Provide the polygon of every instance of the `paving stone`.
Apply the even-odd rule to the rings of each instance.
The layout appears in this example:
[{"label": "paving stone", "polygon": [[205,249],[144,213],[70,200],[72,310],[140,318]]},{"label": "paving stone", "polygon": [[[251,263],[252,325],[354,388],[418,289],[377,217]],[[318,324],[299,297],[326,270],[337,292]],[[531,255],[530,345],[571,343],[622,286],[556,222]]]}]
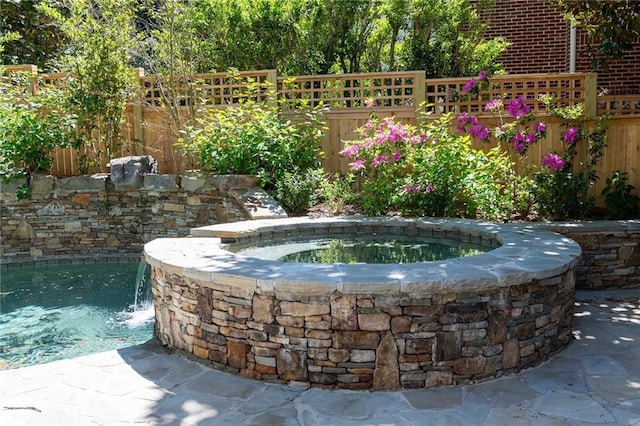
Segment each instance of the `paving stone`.
[{"label": "paving stone", "polygon": [[252,396],[257,390],[264,385],[260,382],[254,381],[241,377],[232,375],[218,371],[212,370],[206,372],[191,380],[185,382],[182,386],[182,388],[201,393],[205,395],[212,395],[220,398],[246,400]]},{"label": "paving stone", "polygon": [[403,391],[402,393],[411,405],[414,408],[423,410],[426,409],[440,409],[458,407],[462,401],[462,391],[461,387],[452,387],[450,388],[444,388],[424,390],[413,390]]},{"label": "paving stone", "polygon": [[628,372],[613,358],[606,355],[588,355],[581,358],[584,366],[586,373],[590,375],[608,375],[625,376]]},{"label": "paving stone", "polygon": [[588,394],[571,392],[562,390],[550,391],[532,401],[527,404],[523,404],[524,408],[545,413],[549,415],[568,419],[580,423],[613,422],[615,419],[602,405],[597,402]]},{"label": "paving stone", "polygon": [[465,387],[465,392],[475,396],[479,400],[486,403],[491,406],[497,406],[504,407],[525,402],[533,399],[539,396],[540,394],[527,386],[523,386],[523,382],[516,377],[509,376],[484,383],[474,385],[474,386]]}]

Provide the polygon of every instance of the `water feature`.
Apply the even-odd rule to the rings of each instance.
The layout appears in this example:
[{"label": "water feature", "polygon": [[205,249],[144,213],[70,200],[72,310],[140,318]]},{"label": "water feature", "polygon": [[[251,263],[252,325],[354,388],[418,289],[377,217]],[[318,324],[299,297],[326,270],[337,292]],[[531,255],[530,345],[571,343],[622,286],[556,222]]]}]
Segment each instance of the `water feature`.
[{"label": "water feature", "polygon": [[153,305],[142,297],[149,291],[149,273],[148,266],[132,263],[102,264],[53,265],[11,268],[1,271],[0,284],[0,369],[14,368],[78,356],[142,343],[150,339],[153,333]]}]

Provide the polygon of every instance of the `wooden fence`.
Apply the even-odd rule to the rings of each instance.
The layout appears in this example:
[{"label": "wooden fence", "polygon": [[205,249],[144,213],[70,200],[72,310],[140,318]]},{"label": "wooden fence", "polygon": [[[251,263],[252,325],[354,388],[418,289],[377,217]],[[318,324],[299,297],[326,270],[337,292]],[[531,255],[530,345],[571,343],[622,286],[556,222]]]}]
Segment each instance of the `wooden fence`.
[{"label": "wooden fence", "polygon": [[[379,117],[395,116],[398,121],[414,124],[422,117],[416,111],[424,103],[430,115],[426,119],[437,118],[448,112],[467,112],[477,114],[487,127],[497,125],[490,114],[482,110],[486,102],[496,96],[506,100],[524,96],[532,110],[547,123],[547,138],[534,146],[528,158],[535,163],[547,152],[559,143],[561,134],[560,122],[549,115],[539,95],[552,95],[563,105],[583,104],[587,118],[606,113],[611,115],[606,152],[597,172],[601,179],[594,189],[598,195],[606,178],[616,170],[627,171],[632,185],[640,189],[640,95],[613,96],[598,92],[597,75],[592,73],[513,75],[492,77],[490,86],[479,96],[459,96],[468,78],[426,79],[423,71],[407,72],[281,77],[273,70],[234,73],[197,74],[189,79],[160,76],[145,76],[142,70],[136,69],[140,86],[140,98],[127,106],[122,155],[151,155],[158,160],[160,173],[181,173],[191,167],[174,146],[177,139],[175,127],[172,123],[172,113],[185,116],[190,106],[219,108],[238,103],[238,94],[253,82],[268,83],[286,109],[302,98],[312,105],[322,103],[330,108],[325,116],[328,129],[323,137],[322,146],[325,156],[323,164],[328,172],[347,172],[348,162],[339,155],[346,141],[354,138],[354,131],[365,123],[373,110]],[[44,83],[64,87],[69,78],[68,74],[37,74],[35,66],[6,66],[6,72],[26,71],[33,74],[32,90]],[[78,174],[74,150],[66,149],[56,151],[52,173],[65,176]],[[369,109],[365,104],[368,99],[375,99],[375,106]],[[256,96],[268,99],[263,87]]]}]

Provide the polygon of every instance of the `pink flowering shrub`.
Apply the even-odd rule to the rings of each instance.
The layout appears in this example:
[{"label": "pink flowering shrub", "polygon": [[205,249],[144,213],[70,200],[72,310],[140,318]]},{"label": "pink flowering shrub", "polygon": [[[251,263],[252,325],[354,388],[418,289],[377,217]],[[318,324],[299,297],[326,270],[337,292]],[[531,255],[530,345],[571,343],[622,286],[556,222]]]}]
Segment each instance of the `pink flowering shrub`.
[{"label": "pink flowering shrub", "polygon": [[508,180],[510,165],[508,158],[495,149],[487,153],[472,149],[470,137],[452,134],[449,128],[452,116],[419,127],[399,123],[389,117],[379,120],[374,114],[358,132],[358,139],[347,142],[341,154],[349,159],[351,171],[363,179],[360,202],[367,214],[382,214],[394,211],[407,215],[424,216],[468,216],[500,220],[508,216],[510,207],[504,201],[504,183]]}]

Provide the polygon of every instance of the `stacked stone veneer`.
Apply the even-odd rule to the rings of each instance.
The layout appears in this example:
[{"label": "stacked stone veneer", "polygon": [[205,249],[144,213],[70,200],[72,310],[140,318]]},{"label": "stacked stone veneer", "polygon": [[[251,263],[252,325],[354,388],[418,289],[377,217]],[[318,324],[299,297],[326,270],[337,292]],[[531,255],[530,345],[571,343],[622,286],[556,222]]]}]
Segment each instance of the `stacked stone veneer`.
[{"label": "stacked stone veneer", "polygon": [[[193,234],[202,238],[156,241],[145,245],[145,255],[152,268],[157,336],[163,344],[186,352],[219,368],[260,380],[316,387],[381,390],[456,385],[479,381],[536,365],[571,342],[575,268],[581,249],[572,241],[542,230],[505,231],[503,227],[487,224],[440,221],[432,225],[380,219],[364,219],[359,231],[356,219],[309,221],[302,219],[279,221],[281,226],[249,222],[194,229]],[[492,241],[491,234],[495,229],[502,246],[480,257],[403,265],[326,265],[292,264],[239,256],[227,251],[224,241],[240,242],[298,235],[350,235],[362,232],[396,236],[404,231],[413,236],[457,235],[470,241]],[[471,230],[461,231],[457,226],[468,226]]]},{"label": "stacked stone veneer", "polygon": [[538,364],[570,342],[574,297],[574,271],[524,285],[469,292],[442,291],[425,294],[370,295],[347,295],[336,292],[325,295],[305,296],[293,293],[263,293],[219,283],[188,279],[154,268],[155,300],[159,331],[158,336],[163,344],[185,351],[222,369],[265,381],[301,384],[306,386],[380,390],[400,388],[415,388],[462,384],[494,377]]},{"label": "stacked stone veneer", "polygon": [[576,269],[576,287],[582,289],[640,288],[640,220],[632,220],[630,221],[603,221],[568,223],[559,223],[543,224],[539,226],[565,235],[577,242],[582,248],[582,257]]},{"label": "stacked stone veneer", "polygon": [[0,186],[0,256],[3,264],[33,262],[53,257],[114,256],[129,253],[142,253],[143,244],[159,236],[187,236],[191,228],[208,224],[243,220],[249,217],[241,202],[232,193],[236,188],[255,186],[255,179],[243,177],[155,175],[146,175],[140,182],[140,187],[117,187],[111,183],[108,174],[64,178],[36,175],[29,182],[32,192],[31,199],[21,200],[16,199],[16,188],[27,181]]}]

